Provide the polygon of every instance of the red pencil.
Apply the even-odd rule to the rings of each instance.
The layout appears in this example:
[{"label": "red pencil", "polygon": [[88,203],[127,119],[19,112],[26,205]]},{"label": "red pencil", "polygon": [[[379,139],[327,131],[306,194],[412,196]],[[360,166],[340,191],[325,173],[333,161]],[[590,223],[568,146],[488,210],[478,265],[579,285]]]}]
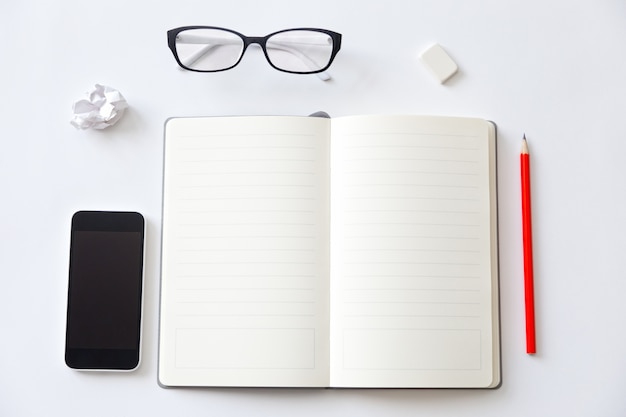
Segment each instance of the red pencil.
[{"label": "red pencil", "polygon": [[524,272],[524,282],[526,325],[526,349],[528,354],[536,354],[535,329],[534,298],[533,269],[532,240],[531,201],[530,168],[530,161],[527,141],[524,134],[520,158],[521,172],[521,190],[522,212],[523,240]]}]

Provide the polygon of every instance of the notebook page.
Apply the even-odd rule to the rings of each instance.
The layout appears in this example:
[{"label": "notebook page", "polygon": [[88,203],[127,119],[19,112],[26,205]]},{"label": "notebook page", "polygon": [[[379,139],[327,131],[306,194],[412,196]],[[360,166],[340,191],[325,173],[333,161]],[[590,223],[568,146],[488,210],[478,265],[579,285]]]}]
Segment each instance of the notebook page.
[{"label": "notebook page", "polygon": [[388,387],[487,387],[495,384],[493,363],[498,359],[493,348],[497,331],[497,271],[495,193],[495,149],[488,122],[472,119],[428,118],[412,116],[359,116],[333,119],[331,148],[331,385],[336,386]]},{"label": "notebook page", "polygon": [[326,386],[328,382],[328,126],[328,119],[275,117],[175,118],[167,122],[165,147],[161,311],[159,379],[163,385],[206,386]]}]

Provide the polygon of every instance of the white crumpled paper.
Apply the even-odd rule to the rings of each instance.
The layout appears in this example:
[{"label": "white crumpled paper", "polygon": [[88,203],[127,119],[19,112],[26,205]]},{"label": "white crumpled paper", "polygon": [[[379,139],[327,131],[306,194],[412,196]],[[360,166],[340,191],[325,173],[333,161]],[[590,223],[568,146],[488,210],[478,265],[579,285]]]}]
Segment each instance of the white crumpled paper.
[{"label": "white crumpled paper", "polygon": [[125,99],[120,92],[110,87],[96,84],[94,88],[87,93],[87,98],[76,101],[73,105],[73,118],[70,122],[76,129],[103,129],[113,125],[121,118],[128,105]]}]

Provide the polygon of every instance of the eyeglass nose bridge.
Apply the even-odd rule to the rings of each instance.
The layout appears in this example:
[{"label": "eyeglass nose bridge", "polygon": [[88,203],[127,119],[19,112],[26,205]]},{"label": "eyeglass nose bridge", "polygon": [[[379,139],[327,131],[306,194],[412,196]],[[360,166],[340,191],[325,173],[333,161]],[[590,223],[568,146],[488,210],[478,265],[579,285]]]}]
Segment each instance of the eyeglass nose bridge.
[{"label": "eyeglass nose bridge", "polygon": [[264,47],[267,40],[267,37],[244,37],[244,43],[246,47],[252,44],[257,44],[261,46],[262,47]]},{"label": "eyeglass nose bridge", "polygon": [[249,46],[256,44],[261,48],[266,58],[270,63],[266,48],[266,44],[268,37],[263,37],[253,36],[255,37],[242,36],[244,43],[242,51],[242,59]]}]

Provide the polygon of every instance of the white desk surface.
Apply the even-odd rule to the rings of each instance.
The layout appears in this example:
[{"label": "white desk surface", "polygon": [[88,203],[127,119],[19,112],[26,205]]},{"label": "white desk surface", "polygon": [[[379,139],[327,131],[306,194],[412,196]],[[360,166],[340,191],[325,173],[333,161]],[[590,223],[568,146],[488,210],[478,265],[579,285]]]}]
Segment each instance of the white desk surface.
[{"label": "white desk surface", "polygon": [[[0,9],[0,85],[0,188],[2,195],[0,210],[0,416],[175,416],[431,416],[626,416],[626,23],[626,3],[620,0],[576,1],[330,1],[233,1],[26,0],[1,2]],[[334,116],[367,113],[411,113],[477,116],[495,121],[498,126],[502,345],[503,385],[497,390],[162,389],[156,383],[163,122],[170,116],[241,114],[307,114],[322,109]],[[143,363],[135,373],[79,373],[66,368],[63,359],[70,217],[78,209],[140,210],[147,220]],[[249,50],[238,68],[214,75],[180,71],[166,45],[166,30],[192,24],[223,26],[258,36],[283,28],[311,26],[342,32],[344,45],[331,69],[333,80],[325,83],[314,76],[285,75],[269,67],[259,50]],[[533,159],[533,202],[538,355],[525,354],[519,167],[520,140],[523,133],[528,137]],[[113,86],[124,94],[132,107],[117,126],[103,131],[77,131],[70,125],[71,103],[97,82]],[[418,54],[438,41],[459,65],[461,71],[443,87],[420,64]]]}]

